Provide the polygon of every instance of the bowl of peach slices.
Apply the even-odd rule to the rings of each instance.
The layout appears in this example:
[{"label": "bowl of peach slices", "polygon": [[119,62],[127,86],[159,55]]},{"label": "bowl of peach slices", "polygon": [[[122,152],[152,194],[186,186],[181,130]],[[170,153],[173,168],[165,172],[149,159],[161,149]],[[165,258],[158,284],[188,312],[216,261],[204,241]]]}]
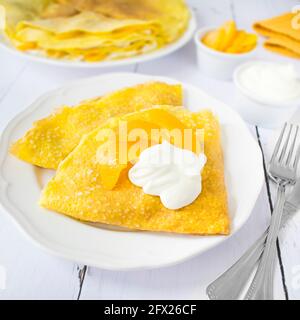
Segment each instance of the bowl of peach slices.
[{"label": "bowl of peach slices", "polygon": [[257,35],[238,29],[234,21],[228,21],[219,28],[213,27],[206,27],[199,29],[195,36],[195,41],[197,49],[198,67],[205,74],[218,79],[227,80],[231,79],[235,68],[240,64],[248,60],[252,57],[256,47],[257,47]]}]

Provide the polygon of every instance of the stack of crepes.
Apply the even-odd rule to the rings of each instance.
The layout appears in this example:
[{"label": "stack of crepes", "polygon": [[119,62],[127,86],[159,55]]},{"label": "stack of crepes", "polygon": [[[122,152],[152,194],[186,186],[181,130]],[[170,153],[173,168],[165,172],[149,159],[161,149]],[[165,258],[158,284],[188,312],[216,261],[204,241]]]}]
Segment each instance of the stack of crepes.
[{"label": "stack of crepes", "polygon": [[269,19],[258,22],[254,24],[254,29],[260,34],[264,36],[268,37],[264,44],[265,48],[271,51],[287,56],[295,58],[300,58],[300,30],[299,15],[291,13],[285,13],[285,14]]},{"label": "stack of crepes", "polygon": [[5,33],[16,48],[23,51],[32,50],[54,58],[90,61],[115,60],[134,56],[156,50],[177,40],[187,28],[190,15],[184,0],[56,0],[0,0],[1,15],[5,23],[0,23],[4,28]]},{"label": "stack of crepes", "polygon": [[[218,121],[212,113],[204,110],[194,114],[183,107],[183,93],[182,86],[156,82],[150,82],[114,92],[98,98],[82,102],[76,107],[64,106],[49,116],[34,123],[33,127],[21,138],[12,145],[10,152],[20,159],[38,166],[57,170],[55,175],[44,188],[40,202],[41,206],[50,210],[59,212],[82,221],[102,223],[141,230],[160,231],[199,234],[228,234],[230,229],[226,191],[224,179],[224,170],[220,128]],[[160,139],[152,140],[150,132],[154,129],[180,130],[183,138],[185,128],[196,134],[197,129],[204,129],[205,153],[207,157],[207,163],[202,174],[203,188],[201,195],[191,204],[179,210],[171,210],[164,207],[158,197],[146,194],[138,187],[131,183],[128,178],[131,158],[128,153],[127,162],[120,162],[118,155],[106,151],[114,148],[114,141],[108,140],[102,135],[106,132],[114,132],[119,143],[127,142],[130,133],[137,129],[143,129],[147,134],[145,139],[151,138],[151,143],[161,143]],[[127,134],[119,134],[120,124],[126,122],[128,130]],[[194,143],[190,147],[194,152]]]}]

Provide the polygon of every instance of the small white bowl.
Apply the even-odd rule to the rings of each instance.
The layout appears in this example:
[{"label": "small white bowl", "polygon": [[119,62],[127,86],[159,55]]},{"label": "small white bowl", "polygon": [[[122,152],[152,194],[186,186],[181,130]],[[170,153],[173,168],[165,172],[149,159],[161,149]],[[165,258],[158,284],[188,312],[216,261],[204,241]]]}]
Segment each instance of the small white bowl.
[{"label": "small white bowl", "polygon": [[254,60],[245,63],[237,67],[233,76],[235,86],[234,107],[248,123],[265,128],[274,129],[282,126],[283,123],[291,119],[292,117],[298,110],[300,105],[300,94],[297,98],[281,102],[273,101],[267,101],[253,94],[243,86],[240,80],[240,75],[246,67],[254,63],[272,63],[267,61]]},{"label": "small white bowl", "polygon": [[219,52],[219,51],[210,48],[203,44],[202,39],[207,32],[218,29],[215,27],[206,27],[197,31],[194,38],[197,50],[198,68],[205,74],[214,78],[222,80],[231,80],[233,76],[234,71],[237,66],[252,58],[254,54],[255,50],[254,48],[251,52],[235,54]]}]

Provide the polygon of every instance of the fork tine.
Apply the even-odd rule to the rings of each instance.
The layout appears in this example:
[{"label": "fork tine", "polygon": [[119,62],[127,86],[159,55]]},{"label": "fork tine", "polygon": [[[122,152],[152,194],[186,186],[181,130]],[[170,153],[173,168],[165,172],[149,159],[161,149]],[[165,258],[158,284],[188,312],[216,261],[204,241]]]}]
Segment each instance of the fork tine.
[{"label": "fork tine", "polygon": [[295,133],[293,141],[289,151],[286,163],[287,166],[289,166],[291,162],[292,156],[293,155],[296,143],[299,130],[299,126],[296,126],[296,133]]},{"label": "fork tine", "polygon": [[279,160],[278,160],[280,164],[283,164],[283,161],[286,154],[287,148],[289,144],[293,128],[293,126],[294,125],[290,124],[290,128],[287,136],[285,140],[285,142],[282,148],[281,153],[279,157]]},{"label": "fork tine", "polygon": [[283,164],[284,158],[286,154],[287,149],[290,139],[293,127],[292,123],[291,125],[290,123],[288,135],[283,146],[279,159],[279,163],[282,164]]},{"label": "fork tine", "polygon": [[277,156],[279,152],[280,148],[284,135],[285,132],[287,127],[287,123],[286,122],[282,130],[279,138],[275,147],[271,160],[271,162],[275,162],[274,161]]},{"label": "fork tine", "polygon": [[295,159],[293,168],[296,170],[298,166],[300,158],[300,145],[297,150],[296,157]]}]

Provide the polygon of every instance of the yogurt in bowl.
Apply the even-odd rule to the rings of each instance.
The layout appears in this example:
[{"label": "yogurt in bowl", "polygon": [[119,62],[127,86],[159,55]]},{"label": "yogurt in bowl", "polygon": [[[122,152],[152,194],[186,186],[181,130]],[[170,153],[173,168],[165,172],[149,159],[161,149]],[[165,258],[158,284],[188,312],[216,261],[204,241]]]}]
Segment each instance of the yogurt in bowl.
[{"label": "yogurt in bowl", "polygon": [[286,64],[264,61],[252,61],[241,65],[234,71],[234,80],[236,91],[235,103],[238,110],[245,119],[252,124],[258,125],[263,127],[272,128],[278,127],[285,121],[289,119],[297,110],[300,104],[300,79],[295,69],[292,64]]}]

